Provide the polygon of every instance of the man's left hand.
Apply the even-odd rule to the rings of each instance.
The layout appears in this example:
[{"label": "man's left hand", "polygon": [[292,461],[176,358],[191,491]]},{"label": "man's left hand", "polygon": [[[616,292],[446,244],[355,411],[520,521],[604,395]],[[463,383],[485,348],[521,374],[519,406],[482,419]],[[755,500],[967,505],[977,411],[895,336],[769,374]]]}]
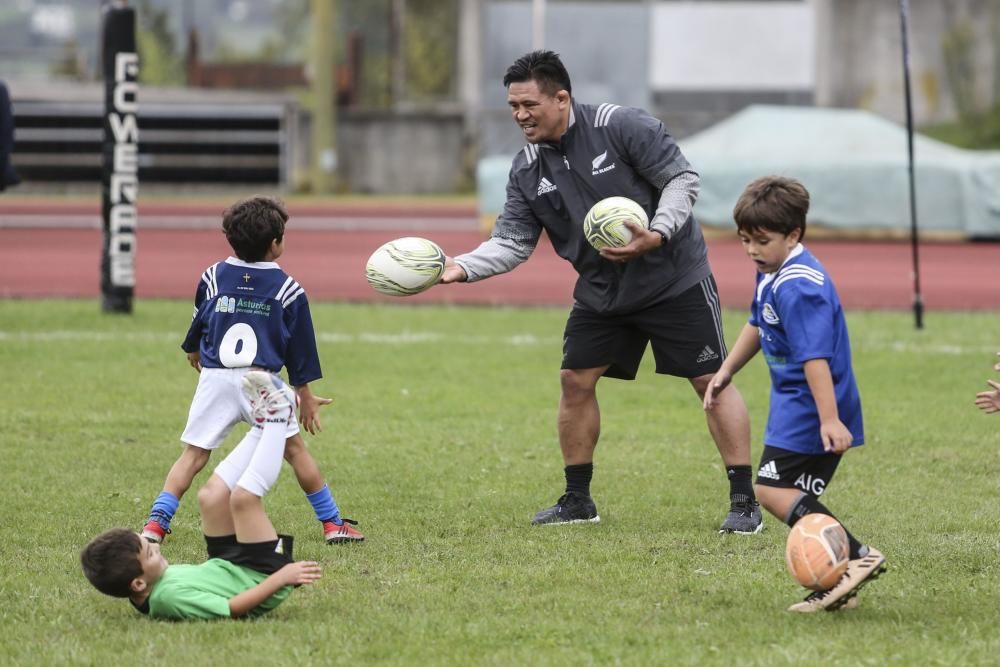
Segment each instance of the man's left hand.
[{"label": "man's left hand", "polygon": [[632,240],[625,246],[618,248],[605,248],[600,251],[600,255],[610,261],[621,263],[629,261],[658,248],[663,244],[663,237],[658,233],[640,226],[627,220],[624,225],[632,232]]}]

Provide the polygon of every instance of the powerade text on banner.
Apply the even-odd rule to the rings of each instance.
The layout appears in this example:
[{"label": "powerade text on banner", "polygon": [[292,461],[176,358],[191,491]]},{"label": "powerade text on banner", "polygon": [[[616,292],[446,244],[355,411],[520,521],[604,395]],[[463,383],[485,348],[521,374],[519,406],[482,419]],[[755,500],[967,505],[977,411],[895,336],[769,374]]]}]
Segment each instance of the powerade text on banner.
[{"label": "powerade text on banner", "polygon": [[105,10],[103,26],[103,69],[105,84],[105,106],[102,175],[102,217],[104,234],[101,271],[102,309],[109,312],[131,313],[134,293],[137,214],[136,204],[138,188],[138,86],[137,82],[138,68],[135,33],[135,11],[130,8],[111,6]]}]

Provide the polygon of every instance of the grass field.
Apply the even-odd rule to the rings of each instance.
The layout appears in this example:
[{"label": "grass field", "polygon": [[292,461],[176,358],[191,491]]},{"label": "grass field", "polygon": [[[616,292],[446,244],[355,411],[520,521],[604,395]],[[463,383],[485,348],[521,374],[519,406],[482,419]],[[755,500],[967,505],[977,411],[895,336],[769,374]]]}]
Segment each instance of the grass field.
[{"label": "grass field", "polygon": [[[603,431],[593,488],[603,521],[594,526],[531,528],[530,515],[560,496],[563,476],[554,432],[563,310],[313,305],[326,377],[313,388],[333,398],[321,436],[307,438],[346,516],[359,519],[368,539],[364,544],[328,548],[288,468],[265,502],[278,528],[296,534],[297,556],[323,562],[324,579],[297,591],[276,612],[255,622],[156,624],[138,616],[127,603],[98,595],[79,573],[78,550],[95,534],[115,524],[139,528],[173,458],[196,380],[178,347],[191,313],[189,302],[139,302],[133,317],[101,315],[93,301],[0,301],[0,360],[7,399],[0,415],[0,663],[7,665],[93,664],[258,665],[384,664],[389,665],[995,665],[1000,651],[995,615],[1000,597],[1000,417],[982,415],[972,406],[1000,350],[1000,314],[927,314],[925,331],[915,332],[908,313],[851,313],[849,319],[870,444],[848,455],[825,499],[857,535],[887,553],[890,572],[864,591],[859,610],[795,617],[784,609],[802,595],[782,562],[786,527],[769,517],[759,537],[719,536],[715,531],[727,508],[727,483],[696,399],[684,381],[655,376],[647,362],[637,382],[602,382]],[[199,562],[204,556],[193,491],[185,499],[163,552],[172,562]],[[767,406],[767,371],[758,359],[736,380],[752,410],[755,461]],[[744,314],[728,312],[727,333],[734,339]]]}]

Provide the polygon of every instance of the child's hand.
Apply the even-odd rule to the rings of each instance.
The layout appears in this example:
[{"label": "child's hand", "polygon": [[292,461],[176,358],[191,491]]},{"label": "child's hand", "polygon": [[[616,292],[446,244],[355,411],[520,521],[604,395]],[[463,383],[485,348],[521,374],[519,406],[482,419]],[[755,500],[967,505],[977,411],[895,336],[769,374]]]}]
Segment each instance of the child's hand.
[{"label": "child's hand", "polygon": [[200,352],[190,352],[186,354],[188,362],[191,366],[195,370],[200,373],[201,369],[200,358]]},{"label": "child's hand", "polygon": [[844,424],[838,419],[831,422],[821,423],[821,437],[825,451],[829,453],[842,454],[849,449],[853,441],[853,436]]},{"label": "child's hand", "polygon": [[707,411],[712,409],[718,404],[717,397],[725,387],[729,385],[732,379],[732,375],[724,369],[720,369],[710,380],[705,391],[703,399],[703,408]]},{"label": "child's hand", "polygon": [[993,380],[987,380],[987,383],[995,390],[981,392],[976,395],[975,405],[984,412],[988,414],[1000,411],[1000,383]]},{"label": "child's hand", "polygon": [[279,571],[284,585],[297,585],[310,584],[318,580],[321,576],[321,567],[316,561],[296,561],[283,566]]},{"label": "child's hand", "polygon": [[312,395],[311,393],[304,395],[300,393],[300,422],[305,430],[314,436],[322,430],[318,407],[332,403],[333,399]]}]

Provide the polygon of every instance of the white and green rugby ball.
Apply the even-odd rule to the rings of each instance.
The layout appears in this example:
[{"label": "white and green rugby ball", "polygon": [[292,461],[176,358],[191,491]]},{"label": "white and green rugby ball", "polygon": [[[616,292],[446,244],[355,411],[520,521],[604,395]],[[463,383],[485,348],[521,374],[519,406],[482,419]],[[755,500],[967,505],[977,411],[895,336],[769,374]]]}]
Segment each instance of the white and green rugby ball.
[{"label": "white and green rugby ball", "polygon": [[379,293],[391,296],[410,296],[424,291],[438,282],[444,270],[445,262],[445,253],[437,244],[427,239],[416,237],[404,237],[386,243],[377,249],[368,260],[366,267],[366,275],[369,285]]},{"label": "white and green rugby ball", "polygon": [[598,201],[590,210],[585,217],[583,225],[585,237],[596,250],[611,247],[623,247],[632,241],[632,233],[624,223],[630,221],[643,228],[648,228],[649,222],[647,214],[637,202],[625,197],[613,196]]}]

